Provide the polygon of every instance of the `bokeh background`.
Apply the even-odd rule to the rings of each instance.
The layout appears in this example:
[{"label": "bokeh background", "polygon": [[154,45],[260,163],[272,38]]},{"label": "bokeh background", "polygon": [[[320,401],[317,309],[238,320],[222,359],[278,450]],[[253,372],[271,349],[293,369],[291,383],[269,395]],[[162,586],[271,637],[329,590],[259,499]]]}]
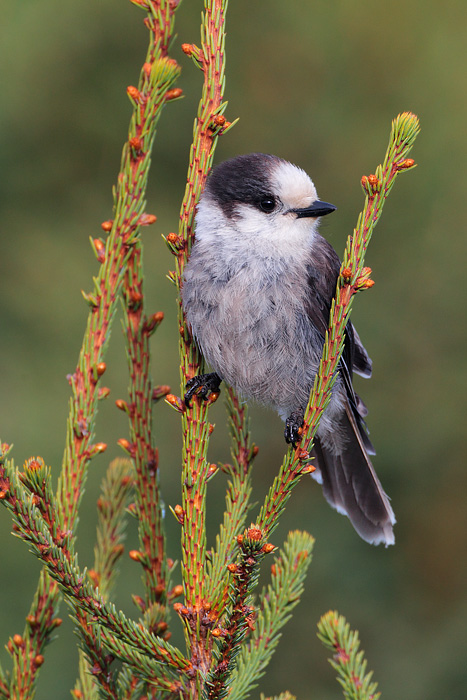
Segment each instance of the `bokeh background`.
[{"label": "bokeh background", "polygon": [[[372,548],[358,538],[347,521],[327,507],[318,486],[310,480],[297,489],[272,541],[280,545],[289,529],[305,528],[316,537],[315,553],[303,600],[288,626],[261,689],[269,695],[288,689],[303,700],[337,698],[341,694],[315,632],[320,614],[337,607],[359,631],[384,697],[422,700],[467,698],[466,497],[466,244],[466,9],[463,0],[393,0],[389,3],[333,1],[296,2],[236,0],[229,7],[227,53],[227,119],[241,118],[239,124],[219,143],[216,160],[249,151],[273,152],[298,164],[312,174],[321,197],[338,205],[338,211],[323,222],[322,231],[340,253],[362,205],[361,175],[371,173],[384,156],[391,119],[404,109],[418,113],[423,128],[412,154],[420,167],[398,177],[369,250],[367,262],[372,268],[376,287],[356,300],[352,317],[374,361],[374,379],[357,385],[370,409],[369,426],[378,454],[374,461],[398,517],[395,548]],[[101,235],[100,222],[111,217],[111,193],[131,112],[125,86],[136,83],[148,42],[142,12],[124,0],[25,1],[3,5],[0,44],[2,98],[0,110],[1,206],[0,273],[0,435],[14,447],[16,463],[38,454],[58,473],[63,451],[69,387],[65,377],[75,366],[88,313],[79,290],[90,290],[97,264],[87,238]],[[201,1],[184,0],[177,17],[178,36],[172,53],[183,67],[180,83],[186,98],[168,106],[160,121],[148,194],[148,211],[158,214],[157,225],[143,231],[149,311],[163,310],[167,318],[153,341],[153,373],[156,383],[168,383],[179,393],[175,293],[165,274],[174,262],[159,235],[176,229],[202,75],[180,51],[181,42],[198,42]],[[23,544],[11,536],[9,515],[1,508],[0,626],[2,643],[23,629],[40,566]],[[92,461],[78,530],[80,565],[91,565],[98,485],[110,457],[120,454],[115,440],[128,434],[125,417],[109,399],[100,409],[96,439],[109,443],[108,452]],[[77,651],[65,603],[60,638],[48,650],[36,698],[68,698],[76,673]],[[284,453],[281,422],[270,411],[252,410],[253,436],[260,449],[254,472],[255,499],[261,502]],[[178,415],[163,403],[154,413],[164,495],[167,504],[179,503],[180,436]],[[116,323],[105,375],[114,399],[126,396],[127,376],[121,331]],[[140,569],[125,557],[116,600],[126,612],[136,616],[129,593],[141,593]],[[220,401],[211,411],[217,426],[211,445],[211,461],[228,459],[224,409]],[[225,483],[222,475],[211,482],[209,498],[211,542],[222,511]],[[179,559],[179,526],[170,515],[167,521],[169,555]],[[134,525],[128,529],[128,548],[137,546]],[[174,640],[182,644],[182,634],[174,621]],[[8,667],[7,651],[0,649],[0,660]]]}]

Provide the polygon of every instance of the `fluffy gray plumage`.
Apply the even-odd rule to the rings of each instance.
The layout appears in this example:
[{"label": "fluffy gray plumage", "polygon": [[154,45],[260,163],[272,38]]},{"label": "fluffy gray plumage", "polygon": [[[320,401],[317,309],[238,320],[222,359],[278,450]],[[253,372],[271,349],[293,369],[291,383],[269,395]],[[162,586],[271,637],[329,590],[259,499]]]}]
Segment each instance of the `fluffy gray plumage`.
[{"label": "fluffy gray plumage", "polygon": [[[197,209],[195,242],[184,275],[182,299],[187,320],[205,358],[219,377],[237,390],[241,396],[274,408],[284,420],[303,415],[318,367],[340,266],[339,258],[332,247],[318,232],[319,217],[336,208],[319,201],[313,182],[304,171],[288,162],[271,155],[252,154],[232,159],[221,164],[211,173]],[[367,455],[374,452],[362,422],[367,410],[352,388],[352,370],[368,378],[371,374],[371,362],[353,326],[348,322],[345,350],[330,402],[321,421],[315,444],[315,477],[323,486],[324,495],[332,506],[349,517],[357,532],[368,542],[392,544],[395,516]]]}]

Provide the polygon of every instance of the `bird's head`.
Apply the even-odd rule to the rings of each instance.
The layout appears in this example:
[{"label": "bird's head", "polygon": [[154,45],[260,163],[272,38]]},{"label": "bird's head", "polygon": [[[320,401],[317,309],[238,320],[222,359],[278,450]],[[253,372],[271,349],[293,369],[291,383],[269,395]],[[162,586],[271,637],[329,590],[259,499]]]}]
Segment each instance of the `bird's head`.
[{"label": "bird's head", "polygon": [[337,209],[334,205],[319,200],[314,184],[305,171],[289,162],[272,155],[255,153],[235,157],[220,164],[211,172],[198,207],[196,235],[197,239],[235,236],[250,245],[270,245],[276,248],[286,247],[290,250],[293,246],[308,243],[317,229],[319,218]]}]

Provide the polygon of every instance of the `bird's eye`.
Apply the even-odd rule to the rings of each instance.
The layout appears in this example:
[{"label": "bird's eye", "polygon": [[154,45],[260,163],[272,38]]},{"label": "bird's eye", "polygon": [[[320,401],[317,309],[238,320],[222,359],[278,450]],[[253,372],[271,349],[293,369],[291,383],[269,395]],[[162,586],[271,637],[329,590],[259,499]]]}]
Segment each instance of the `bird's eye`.
[{"label": "bird's eye", "polygon": [[259,206],[261,210],[267,213],[271,213],[275,208],[276,204],[274,197],[271,197],[267,196],[262,198],[259,202]]}]

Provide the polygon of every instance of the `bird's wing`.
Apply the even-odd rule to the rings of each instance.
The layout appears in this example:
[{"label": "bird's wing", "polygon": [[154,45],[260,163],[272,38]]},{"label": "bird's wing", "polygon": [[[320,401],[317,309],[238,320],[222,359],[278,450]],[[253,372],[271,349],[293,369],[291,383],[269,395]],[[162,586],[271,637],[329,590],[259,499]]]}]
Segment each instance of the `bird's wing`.
[{"label": "bird's wing", "polygon": [[[308,275],[309,293],[307,297],[306,311],[308,316],[323,338],[323,342],[329,323],[329,317],[332,301],[335,295],[340,266],[340,260],[334,249],[321,235],[311,251]],[[364,421],[367,411],[365,404],[355,392],[353,386],[353,370],[365,377],[371,377],[372,363],[352,323],[348,320],[343,351],[339,366],[339,372],[346,390],[347,398],[362,440],[369,454],[375,454],[374,449],[368,437]]]},{"label": "bird's wing", "polygon": [[368,542],[375,544],[383,543],[387,545],[394,543],[393,526],[396,520],[388,498],[384,491],[368,456],[366,447],[361,438],[361,433],[355,421],[355,414],[348,405],[346,411],[341,414],[336,424],[336,430],[323,440],[317,437],[315,441],[312,453],[316,458],[317,471],[312,475],[323,485],[323,492],[328,502],[339,512],[348,516],[359,535]]}]

